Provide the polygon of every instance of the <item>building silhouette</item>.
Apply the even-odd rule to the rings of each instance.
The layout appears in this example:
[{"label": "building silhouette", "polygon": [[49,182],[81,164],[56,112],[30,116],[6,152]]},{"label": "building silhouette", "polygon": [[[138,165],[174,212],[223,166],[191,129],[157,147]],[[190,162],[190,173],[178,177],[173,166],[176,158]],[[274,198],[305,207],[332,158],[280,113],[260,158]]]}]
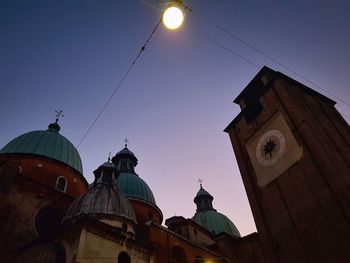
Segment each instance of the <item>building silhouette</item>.
[{"label": "building silhouette", "polygon": [[238,96],[234,102],[240,105],[241,111],[225,130],[229,134],[243,180],[267,262],[350,262],[350,127],[335,108],[335,102],[283,74],[264,67]]},{"label": "building silhouette", "polygon": [[179,263],[211,263],[322,262],[350,262],[349,188],[350,138],[348,125],[334,107],[333,101],[280,73],[264,67],[235,100],[241,107],[241,112],[225,130],[229,134],[256,223],[258,232],[242,237],[232,221],[214,208],[212,195],[201,185],[193,200],[197,207],[191,218],[176,216],[166,219],[163,226],[163,214],[157,204],[151,189],[135,170],[139,160],[127,145],[94,170],[94,181],[89,185],[84,177],[79,153],[69,140],[60,134],[60,127],[57,121],[50,124],[47,130],[32,131],[19,136],[0,149],[0,262],[58,262]]}]

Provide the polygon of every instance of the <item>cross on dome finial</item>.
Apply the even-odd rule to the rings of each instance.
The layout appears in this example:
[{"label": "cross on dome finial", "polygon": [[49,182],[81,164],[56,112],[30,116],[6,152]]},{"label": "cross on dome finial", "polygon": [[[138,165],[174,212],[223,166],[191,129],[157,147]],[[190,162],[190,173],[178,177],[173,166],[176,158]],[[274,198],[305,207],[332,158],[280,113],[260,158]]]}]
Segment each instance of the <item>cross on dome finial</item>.
[{"label": "cross on dome finial", "polygon": [[111,152],[109,152],[108,163],[110,163],[111,157]]},{"label": "cross on dome finial", "polygon": [[60,117],[64,117],[63,112],[63,110],[55,110],[56,114],[56,124],[58,122]]},{"label": "cross on dome finial", "polygon": [[125,144],[125,148],[127,148],[127,144],[130,143],[128,139],[126,137],[124,140]]},{"label": "cross on dome finial", "polygon": [[200,189],[203,189],[202,185],[203,181],[204,180],[200,178],[199,180],[198,178],[198,182],[200,185]]}]

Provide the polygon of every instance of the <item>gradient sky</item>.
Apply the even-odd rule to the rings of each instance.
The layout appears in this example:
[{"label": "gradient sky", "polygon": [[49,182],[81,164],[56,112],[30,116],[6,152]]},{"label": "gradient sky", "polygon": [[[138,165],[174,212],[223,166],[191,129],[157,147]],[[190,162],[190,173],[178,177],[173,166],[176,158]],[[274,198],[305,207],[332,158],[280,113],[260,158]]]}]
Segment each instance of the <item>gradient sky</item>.
[{"label": "gradient sky", "polygon": [[[350,104],[349,78],[350,74],[350,1],[309,0],[277,1],[189,0],[184,3],[192,8],[194,12],[187,14],[184,26],[179,31],[167,31],[163,26],[159,27],[143,54],[94,127],[78,149],[82,158],[85,176],[90,183],[93,179],[92,171],[107,159],[109,152],[115,153],[123,148],[123,140],[126,136],[130,141],[129,147],[136,155],[139,161],[136,171],[150,186],[165,218],[177,215],[192,217],[195,211],[194,197],[199,187],[197,181],[202,177],[204,188],[214,196],[214,207],[233,221],[243,236],[255,231],[255,225],[228,135],[222,131],[239,112],[239,107],[231,102],[260,69],[248,63],[210,42],[207,38],[217,42],[261,67],[265,65],[284,73],[319,91],[316,87],[219,30],[214,25],[221,26],[321,87]],[[159,19],[163,6],[154,0],[61,0],[9,1],[1,0],[0,5],[0,148],[18,135],[29,131],[44,129],[55,119],[54,109],[64,109],[64,118],[60,121],[61,133],[76,146],[116,86]],[[350,107],[339,101],[337,107],[349,122]]]}]

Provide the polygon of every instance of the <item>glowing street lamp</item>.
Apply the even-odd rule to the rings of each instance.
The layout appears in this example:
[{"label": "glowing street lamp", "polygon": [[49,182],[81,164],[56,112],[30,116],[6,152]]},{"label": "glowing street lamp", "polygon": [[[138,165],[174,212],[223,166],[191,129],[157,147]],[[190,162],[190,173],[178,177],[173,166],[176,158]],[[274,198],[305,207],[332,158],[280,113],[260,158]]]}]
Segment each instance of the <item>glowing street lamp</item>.
[{"label": "glowing street lamp", "polygon": [[162,20],[165,26],[169,29],[174,30],[178,28],[182,25],[184,18],[184,13],[182,9],[182,1],[180,0],[173,0],[171,4],[169,4],[168,8],[164,11],[163,15]]}]

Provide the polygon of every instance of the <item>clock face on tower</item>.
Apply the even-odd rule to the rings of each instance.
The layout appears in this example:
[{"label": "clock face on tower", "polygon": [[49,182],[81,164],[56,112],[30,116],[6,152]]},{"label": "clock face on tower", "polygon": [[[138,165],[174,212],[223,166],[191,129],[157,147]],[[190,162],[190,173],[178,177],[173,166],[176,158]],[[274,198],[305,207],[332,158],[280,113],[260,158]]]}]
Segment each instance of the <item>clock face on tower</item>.
[{"label": "clock face on tower", "polygon": [[257,184],[262,187],[275,180],[287,170],[302,157],[303,150],[296,140],[287,123],[283,115],[279,112],[277,112],[248,139],[246,143],[246,148],[257,179]]},{"label": "clock face on tower", "polygon": [[276,163],[282,156],[285,151],[286,143],[284,135],[279,130],[275,129],[266,132],[261,136],[257,144],[256,149],[256,156],[257,160],[261,165],[266,166],[270,166]]}]

